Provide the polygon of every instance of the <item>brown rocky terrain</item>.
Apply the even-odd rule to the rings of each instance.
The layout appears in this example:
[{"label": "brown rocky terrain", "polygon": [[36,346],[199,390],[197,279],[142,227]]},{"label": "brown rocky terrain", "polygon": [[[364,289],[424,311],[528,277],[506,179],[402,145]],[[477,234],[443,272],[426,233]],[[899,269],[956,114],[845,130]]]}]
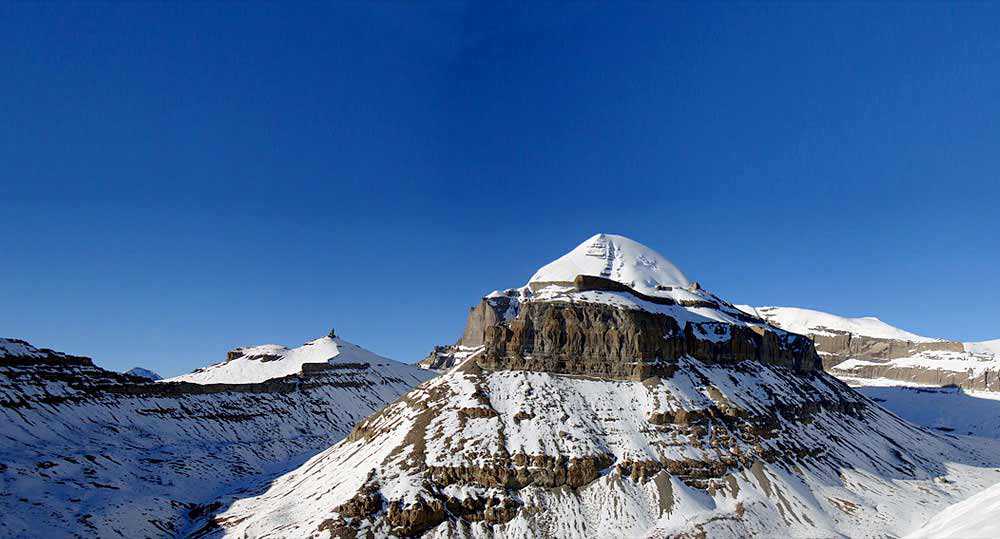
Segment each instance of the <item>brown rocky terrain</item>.
[{"label": "brown rocky terrain", "polygon": [[[844,331],[825,329],[823,334],[814,333],[807,335],[814,341],[817,352],[822,352],[823,368],[829,369],[851,358],[858,358],[884,361],[912,356],[924,352],[965,352],[963,343],[951,341],[929,342],[916,342],[901,340],[879,338],[856,334]],[[830,335],[825,333],[834,333]]]}]

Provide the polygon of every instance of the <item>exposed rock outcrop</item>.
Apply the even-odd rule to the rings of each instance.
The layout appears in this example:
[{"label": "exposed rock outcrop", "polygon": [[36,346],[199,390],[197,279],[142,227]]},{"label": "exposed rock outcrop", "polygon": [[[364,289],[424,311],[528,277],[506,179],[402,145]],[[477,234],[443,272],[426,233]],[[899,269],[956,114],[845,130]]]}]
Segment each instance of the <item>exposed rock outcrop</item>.
[{"label": "exposed rock outcrop", "polygon": [[857,358],[877,360],[888,360],[912,356],[922,352],[942,351],[947,352],[964,352],[964,345],[959,342],[950,341],[928,342],[916,342],[893,339],[886,339],[854,334],[849,332],[829,329],[825,329],[823,334],[812,333],[808,336],[815,342],[816,350],[822,353],[823,368],[828,369],[851,358]]},{"label": "exposed rock outcrop", "polygon": [[[965,389],[1000,392],[1000,372],[993,369],[976,369],[974,364],[967,370],[961,371],[929,368],[925,366],[912,366],[898,365],[888,361],[882,363],[870,362],[849,365],[849,368],[834,368],[833,373],[858,378],[886,379],[922,385],[937,386],[953,386]],[[847,365],[842,362],[841,366]]]},{"label": "exposed rock outcrop", "polygon": [[[484,350],[476,362],[481,368],[492,370],[512,369],[595,376],[614,379],[640,380],[653,376],[670,376],[679,357],[690,356],[705,362],[729,364],[747,360],[761,361],[806,373],[821,367],[811,340],[798,335],[770,329],[764,324],[737,325],[723,322],[682,320],[665,313],[623,308],[601,303],[550,301],[539,302],[529,301],[520,305],[514,317],[485,328]],[[658,305],[678,305],[677,301],[666,298],[652,298],[606,279],[582,276],[576,280],[576,291],[625,292]],[[479,306],[487,309],[489,305],[485,299]]]}]

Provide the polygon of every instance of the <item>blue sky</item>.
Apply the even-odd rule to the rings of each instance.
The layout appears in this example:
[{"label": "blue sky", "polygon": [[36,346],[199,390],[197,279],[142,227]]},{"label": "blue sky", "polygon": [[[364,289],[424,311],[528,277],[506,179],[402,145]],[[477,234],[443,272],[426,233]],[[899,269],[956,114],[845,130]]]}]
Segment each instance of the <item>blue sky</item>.
[{"label": "blue sky", "polygon": [[230,347],[267,342],[298,344],[335,328],[350,341],[407,362],[459,337],[468,307],[491,289],[522,285],[535,269],[598,231],[625,234],[660,251],[705,287],[734,302],[804,306],[852,316],[872,315],[917,333],[967,340],[1000,338],[1000,216],[1000,56],[999,9],[981,5],[734,6],[721,4],[542,7],[447,3],[429,7],[383,3],[288,8],[276,5],[0,5],[0,239],[0,334],[95,358],[105,368],[148,367],[170,376],[222,359]]}]

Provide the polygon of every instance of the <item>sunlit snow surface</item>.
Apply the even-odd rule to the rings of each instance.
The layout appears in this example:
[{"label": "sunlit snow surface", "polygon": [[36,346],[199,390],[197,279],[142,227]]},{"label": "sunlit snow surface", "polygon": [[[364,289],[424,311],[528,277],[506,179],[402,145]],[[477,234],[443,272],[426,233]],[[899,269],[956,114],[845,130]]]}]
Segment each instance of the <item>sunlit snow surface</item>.
[{"label": "sunlit snow surface", "polygon": [[640,292],[653,295],[659,291],[658,287],[687,287],[689,283],[688,278],[671,262],[662,255],[651,249],[628,238],[611,234],[598,234],[586,240],[568,253],[538,270],[530,279],[529,283],[548,283],[552,282],[571,283],[579,275],[604,277],[627,285]]},{"label": "sunlit snow surface", "polygon": [[824,312],[794,307],[754,307],[747,305],[737,305],[741,310],[769,321],[788,331],[804,335],[835,335],[830,330],[852,333],[856,335],[913,342],[934,342],[942,340],[914,334],[887,324],[875,317],[847,318]]},{"label": "sunlit snow surface", "polygon": [[399,369],[402,364],[392,361],[339,338],[323,337],[291,349],[279,345],[269,344],[240,349],[242,355],[231,360],[199,369],[191,373],[163,380],[167,382],[188,382],[201,384],[224,383],[259,383],[270,379],[284,377],[302,372],[303,365],[309,363],[366,363],[393,370],[408,371],[410,366]]},{"label": "sunlit snow surface", "polygon": [[995,539],[1000,537],[1000,483],[963,501],[948,507],[934,516],[920,529],[908,535],[904,539]]}]

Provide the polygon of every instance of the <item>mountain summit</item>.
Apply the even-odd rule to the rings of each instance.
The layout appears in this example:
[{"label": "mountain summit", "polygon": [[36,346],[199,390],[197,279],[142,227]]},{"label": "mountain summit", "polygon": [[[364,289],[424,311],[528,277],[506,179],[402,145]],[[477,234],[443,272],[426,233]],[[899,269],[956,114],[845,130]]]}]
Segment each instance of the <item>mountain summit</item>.
[{"label": "mountain summit", "polygon": [[[490,293],[471,310],[463,336],[452,350],[450,369],[361,422],[347,438],[253,496],[231,502],[225,511],[206,520],[199,533],[240,537],[373,537],[422,535],[428,537],[766,537],[900,536],[946,506],[1000,479],[1000,446],[973,447],[956,438],[936,435],[899,419],[823,371],[811,340],[773,326],[694,285],[661,255],[626,238],[599,234],[536,273],[527,286]],[[450,352],[441,348],[433,355],[440,360]]]},{"label": "mountain summit", "polygon": [[141,378],[152,381],[157,381],[162,379],[162,376],[155,372],[141,367],[135,367],[124,372],[124,374],[133,376]]},{"label": "mountain summit", "polygon": [[575,278],[580,275],[606,278],[628,286],[633,289],[648,294],[654,294],[665,287],[687,287],[690,283],[687,278],[674,264],[652,249],[623,236],[599,233],[591,237],[563,256],[539,269],[530,279],[529,284],[534,288],[554,283],[561,284],[572,284]]}]

